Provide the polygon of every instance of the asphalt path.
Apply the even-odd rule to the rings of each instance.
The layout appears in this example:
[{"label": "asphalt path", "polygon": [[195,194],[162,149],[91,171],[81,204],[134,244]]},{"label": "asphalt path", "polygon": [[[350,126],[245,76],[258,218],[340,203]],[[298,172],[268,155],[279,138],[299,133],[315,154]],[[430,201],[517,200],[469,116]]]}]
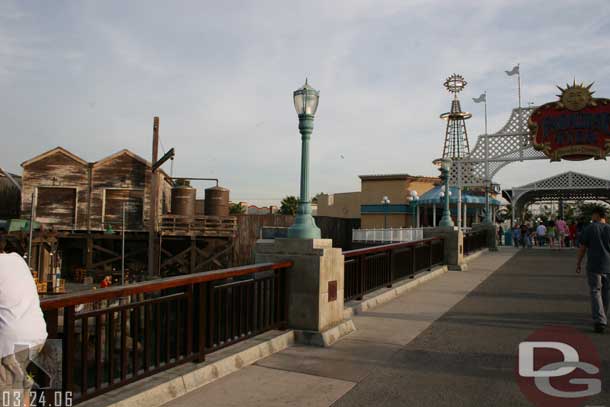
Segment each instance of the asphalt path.
[{"label": "asphalt path", "polygon": [[590,304],[585,276],[575,274],[576,251],[572,250],[554,251],[546,249],[523,249],[417,337],[392,355],[391,359],[379,364],[333,405],[338,407],[351,406],[426,406],[532,406],[521,392],[515,378],[518,345],[534,331],[549,325],[572,327],[591,338],[602,359],[602,393],[587,401],[587,406],[610,406],[610,331],[603,335],[593,333],[590,317]]}]

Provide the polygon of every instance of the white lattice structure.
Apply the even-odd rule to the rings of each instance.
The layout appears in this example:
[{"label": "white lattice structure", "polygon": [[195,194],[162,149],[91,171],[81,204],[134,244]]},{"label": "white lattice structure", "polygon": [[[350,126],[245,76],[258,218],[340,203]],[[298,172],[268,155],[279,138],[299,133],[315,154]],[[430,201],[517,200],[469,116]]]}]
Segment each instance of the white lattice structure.
[{"label": "white lattice structure", "polygon": [[603,179],[575,172],[567,172],[544,179],[522,186],[511,189],[513,208],[516,214],[520,214],[523,209],[527,204],[539,201],[574,200],[599,200],[610,201],[610,180]]},{"label": "white lattice structure", "polygon": [[497,132],[493,134],[478,136],[477,142],[471,153],[463,159],[454,161],[451,173],[450,184],[454,186],[483,186],[491,181],[495,175],[505,166],[513,162],[531,160],[548,159],[542,152],[534,149],[531,142],[527,124],[531,113],[537,108],[531,105],[530,107],[513,109],[511,116],[505,126]]}]

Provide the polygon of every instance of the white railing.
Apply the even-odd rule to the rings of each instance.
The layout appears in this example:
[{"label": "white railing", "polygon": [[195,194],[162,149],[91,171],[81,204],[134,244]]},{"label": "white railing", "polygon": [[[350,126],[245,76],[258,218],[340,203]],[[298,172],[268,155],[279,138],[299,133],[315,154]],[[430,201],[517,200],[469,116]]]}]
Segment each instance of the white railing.
[{"label": "white railing", "polygon": [[355,242],[407,242],[421,240],[423,239],[423,228],[407,228],[385,229],[352,229],[352,240]]}]

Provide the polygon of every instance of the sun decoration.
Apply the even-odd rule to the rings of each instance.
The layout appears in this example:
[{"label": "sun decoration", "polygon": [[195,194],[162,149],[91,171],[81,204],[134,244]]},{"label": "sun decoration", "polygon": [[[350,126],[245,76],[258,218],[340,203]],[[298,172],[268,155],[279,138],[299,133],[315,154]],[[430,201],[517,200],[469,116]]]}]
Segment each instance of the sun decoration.
[{"label": "sun decoration", "polygon": [[444,83],[444,85],[448,90],[450,92],[456,94],[463,90],[467,83],[462,75],[457,74],[453,74],[448,77]]},{"label": "sun decoration", "polygon": [[591,104],[595,103],[592,96],[595,92],[591,92],[590,89],[594,83],[592,83],[585,87],[583,83],[577,85],[574,79],[573,85],[566,84],[566,88],[564,89],[558,86],[556,87],[563,93],[557,95],[560,99],[561,106],[571,111],[579,111]]}]

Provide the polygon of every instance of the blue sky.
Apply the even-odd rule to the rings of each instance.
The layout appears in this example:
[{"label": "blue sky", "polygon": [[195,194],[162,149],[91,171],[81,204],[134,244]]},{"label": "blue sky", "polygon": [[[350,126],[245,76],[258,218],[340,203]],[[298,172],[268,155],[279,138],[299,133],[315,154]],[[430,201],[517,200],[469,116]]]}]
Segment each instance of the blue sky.
[{"label": "blue sky", "polygon": [[[441,154],[445,123],[437,117],[450,107],[450,96],[441,85],[450,73],[461,73],[469,83],[461,95],[462,107],[475,115],[468,123],[471,146],[483,129],[483,105],[474,104],[471,98],[488,91],[489,132],[498,131],[517,103],[516,80],[503,72],[521,63],[523,104],[555,101],[556,86],[575,80],[595,83],[596,97],[610,97],[610,4],[607,0],[501,1],[348,0],[295,2],[277,1],[3,1],[0,5],[0,113],[3,132],[0,166],[19,172],[19,163],[58,144],[92,162],[125,147],[150,159],[152,118],[159,114],[163,148],[176,147],[175,176],[216,177],[232,191],[231,198],[262,204],[298,192],[300,142],[291,94],[306,78],[322,92],[312,140],[311,192],[341,192],[359,189],[358,174],[387,173],[437,174],[430,162]],[[608,178],[608,162],[553,163],[540,161],[509,165],[495,179],[505,187],[517,186],[570,169]]]}]

